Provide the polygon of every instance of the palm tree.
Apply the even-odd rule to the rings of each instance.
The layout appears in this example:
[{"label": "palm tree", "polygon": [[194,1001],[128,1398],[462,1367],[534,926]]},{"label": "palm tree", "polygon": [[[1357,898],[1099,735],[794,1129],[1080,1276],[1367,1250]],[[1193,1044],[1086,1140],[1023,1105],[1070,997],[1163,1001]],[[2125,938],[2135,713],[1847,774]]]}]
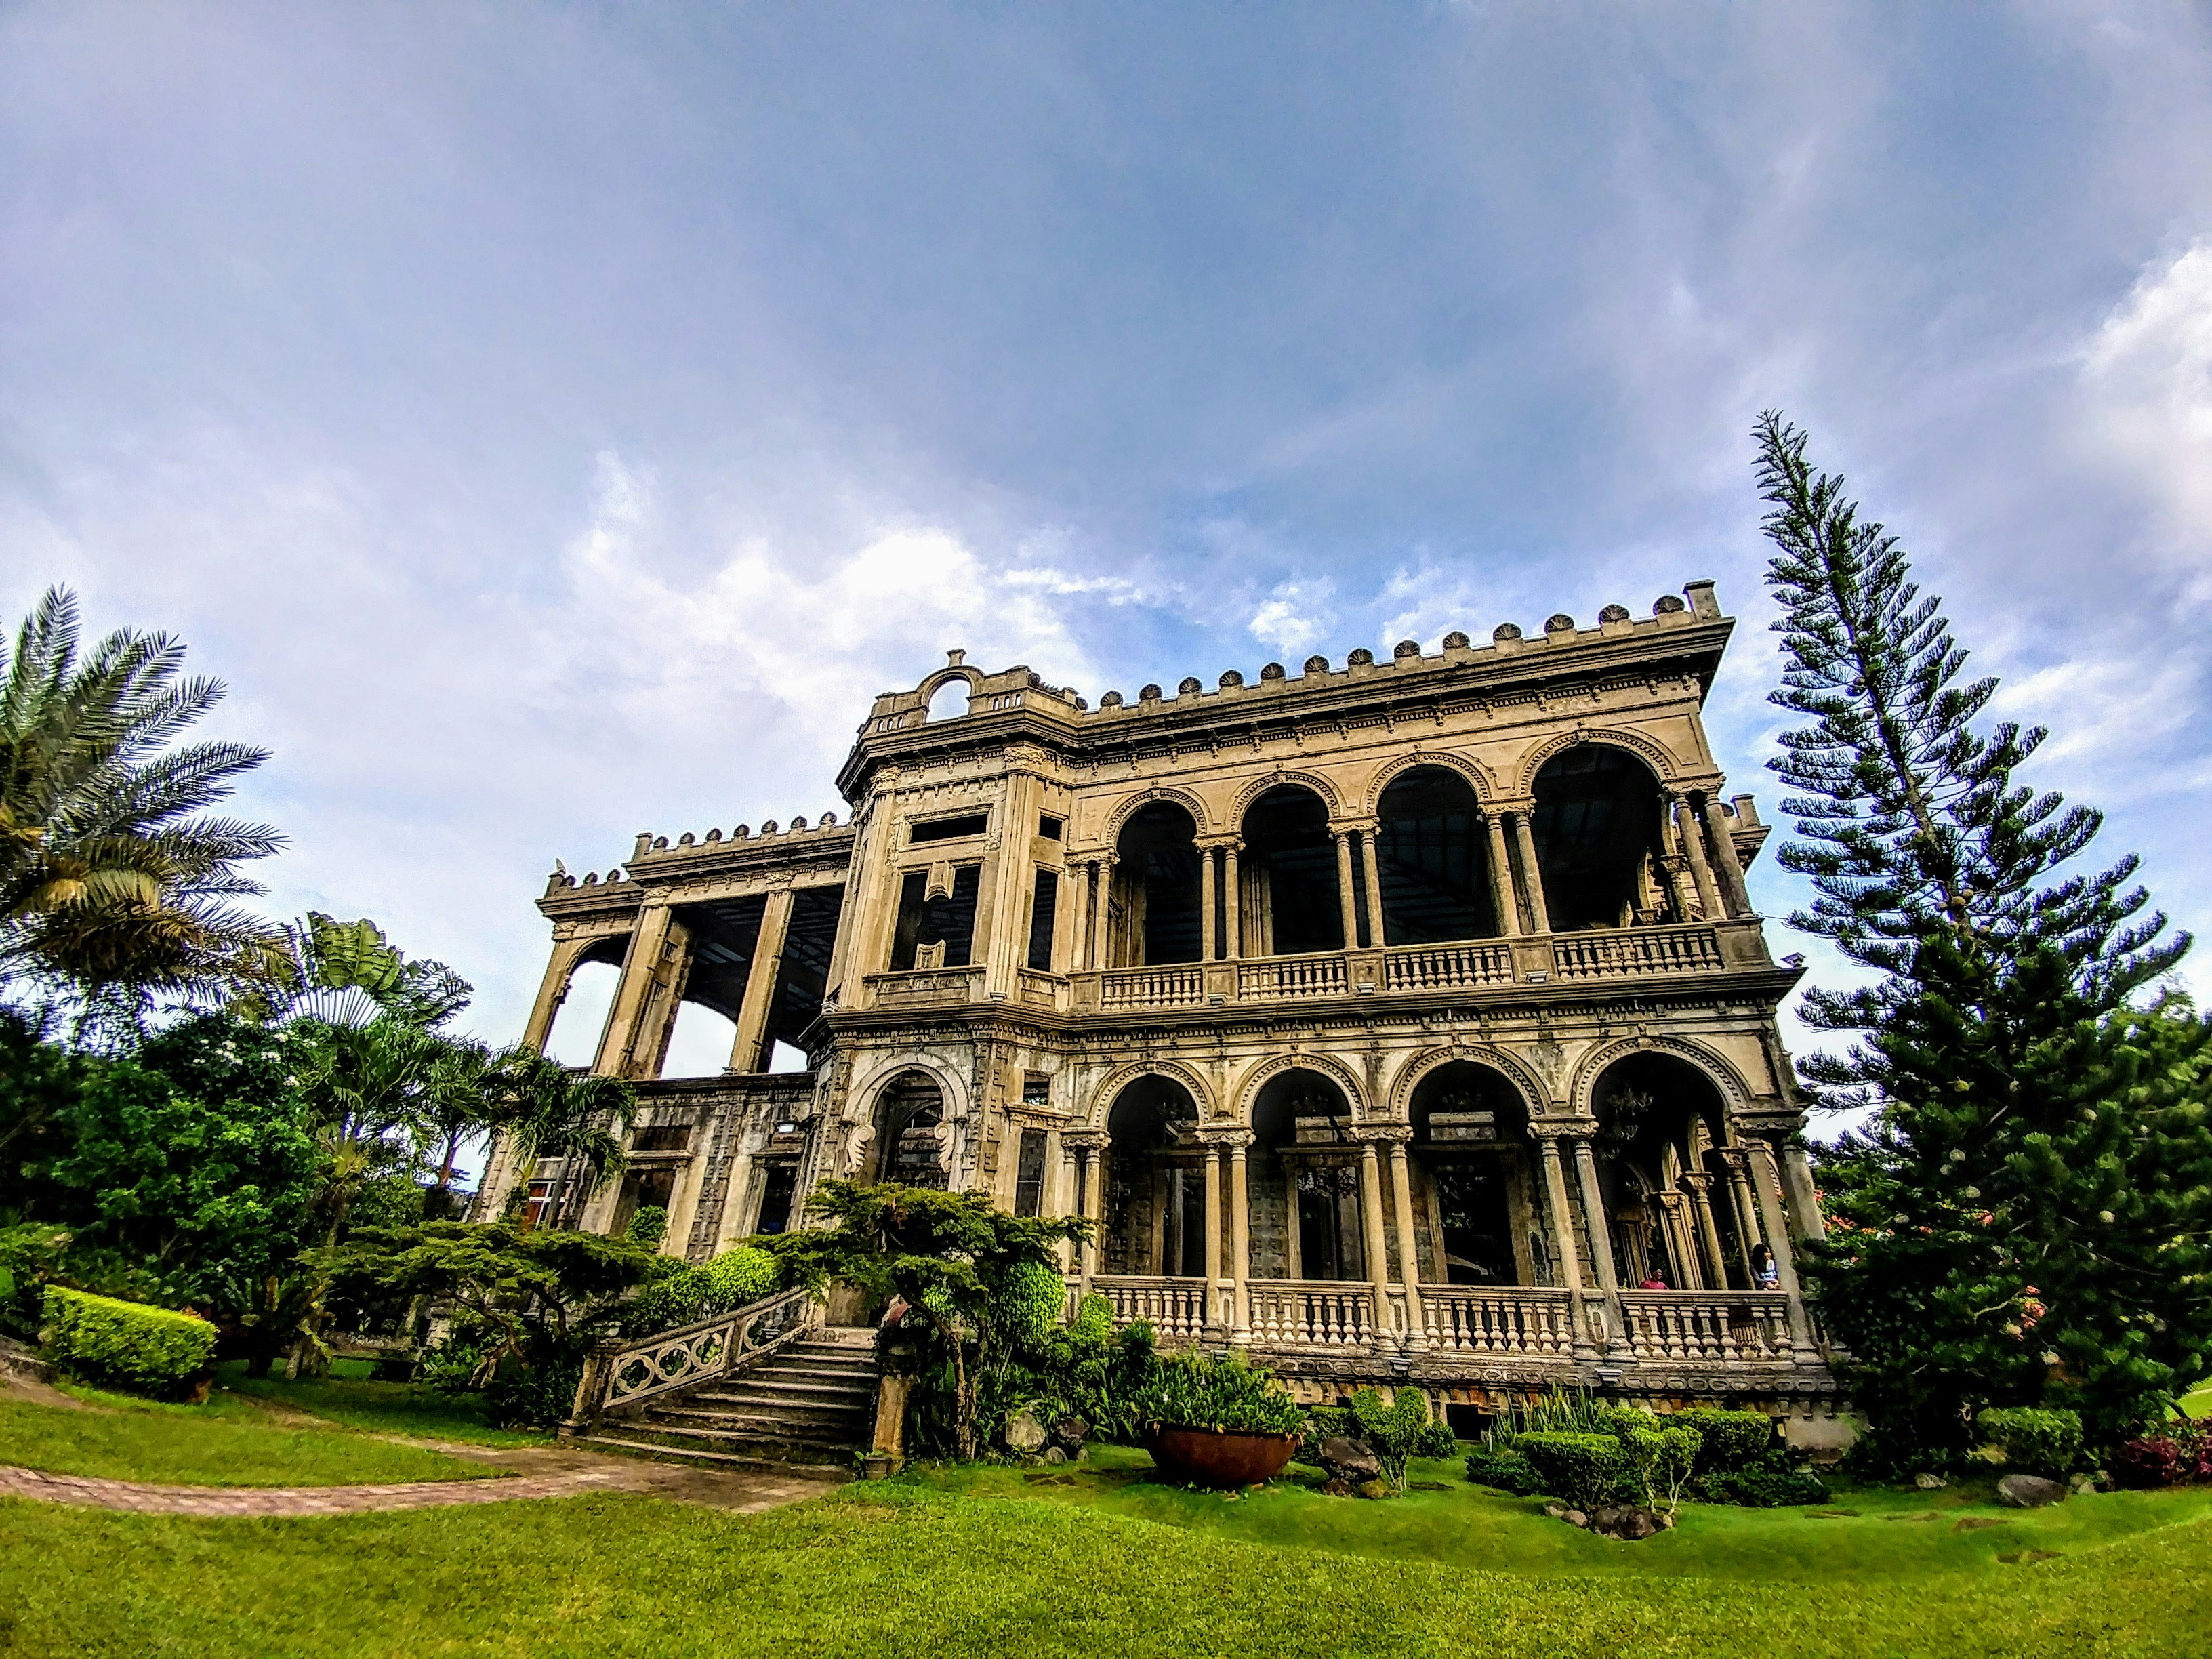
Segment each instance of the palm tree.
[{"label": "palm tree", "polygon": [[225,695],[220,681],[181,676],[185,648],[167,635],[116,630],[80,660],[77,602],[72,594],[52,588],[20,629],[12,653],[0,642],[0,980],[18,972],[66,984],[91,1006],[114,1005],[135,1012],[159,993],[191,997],[268,974],[278,943],[273,930],[230,902],[262,890],[235,866],[277,851],[282,838],[267,825],[205,814],[267,751],[228,741],[171,745]]},{"label": "palm tree", "polygon": [[511,1070],[514,1085],[506,1130],[526,1167],[541,1159],[560,1158],[564,1165],[560,1183],[544,1212],[548,1225],[563,1225],[572,1203],[581,1204],[627,1167],[624,1134],[635,1104],[635,1091],[629,1081],[613,1077],[574,1073],[541,1054],[524,1049],[514,1055]]}]

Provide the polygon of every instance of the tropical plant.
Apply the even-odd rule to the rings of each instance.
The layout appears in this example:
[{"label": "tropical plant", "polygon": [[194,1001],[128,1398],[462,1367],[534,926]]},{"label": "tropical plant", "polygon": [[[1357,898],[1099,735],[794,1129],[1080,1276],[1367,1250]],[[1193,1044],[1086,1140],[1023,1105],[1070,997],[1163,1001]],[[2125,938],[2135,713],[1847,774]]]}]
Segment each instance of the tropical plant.
[{"label": "tropical plant", "polygon": [[2176,1000],[2145,1012],[2130,1001],[2187,949],[2132,881],[2133,856],[2094,875],[2065,872],[2099,831],[2099,815],[2014,782],[2045,735],[2004,722],[1977,732],[1997,682],[1960,683],[1966,655],[1892,537],[1806,460],[1806,434],[1769,412],[1756,433],[1788,665],[1773,701],[1810,721],[1784,734],[1775,769],[1802,793],[1784,802],[1797,825],[1781,861],[1812,879],[1816,900],[1790,920],[1875,972],[1865,985],[1807,994],[1807,1022],[1856,1041],[1800,1064],[1820,1105],[1875,1110],[1870,1127],[1822,1161],[1832,1237],[1806,1248],[1804,1267],[1829,1328],[1852,1353],[1851,1385],[1875,1431],[1854,1452],[1862,1465],[1904,1471],[1964,1456],[1975,1404],[2073,1404],[2105,1443],[2158,1413],[2203,1369],[2212,1339],[2212,1030]]},{"label": "tropical plant", "polygon": [[272,930],[234,902],[261,890],[238,866],[276,852],[282,840],[268,825],[206,814],[267,752],[240,743],[211,740],[173,746],[225,693],[220,681],[182,675],[185,647],[167,635],[117,630],[80,657],[78,608],[73,595],[52,588],[19,629],[12,653],[0,646],[0,977],[24,974],[73,992],[88,1012],[133,1023],[159,995],[192,1000],[268,976],[279,950]]},{"label": "tropical plant", "polygon": [[1456,1449],[1449,1427],[1431,1413],[1427,1401],[1419,1389],[1400,1386],[1387,1405],[1376,1389],[1365,1386],[1353,1395],[1347,1411],[1358,1437],[1375,1455],[1386,1480],[1401,1492],[1405,1490],[1407,1463],[1413,1456],[1447,1457]]},{"label": "tropical plant", "polygon": [[635,1104],[635,1088],[626,1080],[604,1075],[575,1073],[541,1054],[518,1049],[504,1062],[508,1085],[500,1113],[504,1130],[526,1169],[540,1160],[560,1160],[562,1176],[545,1210],[544,1225],[562,1226],[590,1196],[620,1175],[628,1164],[624,1134]]},{"label": "tropical plant", "polygon": [[1305,1411],[1267,1369],[1252,1364],[1241,1353],[1212,1354],[1187,1351],[1159,1358],[1131,1401],[1131,1414],[1147,1427],[1211,1430],[1216,1432],[1280,1435],[1294,1434],[1304,1421]]}]

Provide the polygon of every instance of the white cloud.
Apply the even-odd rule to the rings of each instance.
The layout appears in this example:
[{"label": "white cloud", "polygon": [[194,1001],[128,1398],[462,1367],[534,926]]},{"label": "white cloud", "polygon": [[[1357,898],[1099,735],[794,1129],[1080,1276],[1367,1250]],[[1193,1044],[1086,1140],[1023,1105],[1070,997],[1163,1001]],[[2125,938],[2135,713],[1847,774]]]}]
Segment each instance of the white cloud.
[{"label": "white cloud", "polygon": [[1332,583],[1291,580],[1276,586],[1270,598],[1259,605],[1248,622],[1248,629],[1254,638],[1293,658],[1311,650],[1324,636],[1334,621],[1334,612],[1328,602],[1333,594]]}]

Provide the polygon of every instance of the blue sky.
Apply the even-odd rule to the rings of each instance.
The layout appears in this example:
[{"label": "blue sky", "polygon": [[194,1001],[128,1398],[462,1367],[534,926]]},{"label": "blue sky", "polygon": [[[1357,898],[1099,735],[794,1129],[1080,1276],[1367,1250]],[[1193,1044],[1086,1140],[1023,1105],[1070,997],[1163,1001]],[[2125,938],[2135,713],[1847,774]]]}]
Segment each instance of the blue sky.
[{"label": "blue sky", "polygon": [[[100,5],[0,7],[0,605],[18,615],[51,580],[77,586],[94,623],[169,626],[234,690],[217,725],[276,750],[244,801],[293,837],[269,872],[271,913],[367,914],[478,984],[477,1028],[511,1039],[543,967],[543,874],[617,863],[635,836],[842,809],[830,780],[872,693],[915,681],[951,645],[1097,692],[1302,656],[1630,605],[1708,575],[1744,624],[1711,714],[1723,763],[1772,811],[1773,654],[1746,431],[1761,406],[1784,407],[1910,548],[2010,714],[2056,729],[2034,780],[2107,810],[2106,855],[2137,848],[2157,896],[2186,926],[2212,923],[2212,877],[2195,843],[2212,782],[2205,626],[2212,599],[2212,22],[2191,6],[665,6]],[[1769,864],[1753,893],[1775,915],[1794,895]]]}]

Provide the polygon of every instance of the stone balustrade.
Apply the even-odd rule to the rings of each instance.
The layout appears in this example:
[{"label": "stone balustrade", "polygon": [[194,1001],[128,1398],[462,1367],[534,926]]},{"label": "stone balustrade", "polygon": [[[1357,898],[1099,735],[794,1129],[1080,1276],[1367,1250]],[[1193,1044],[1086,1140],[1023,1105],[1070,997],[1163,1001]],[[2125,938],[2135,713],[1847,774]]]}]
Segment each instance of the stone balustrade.
[{"label": "stone balustrade", "polygon": [[1482,1287],[1443,1285],[1419,1286],[1429,1344],[1432,1348],[1458,1353],[1559,1358],[1570,1355],[1573,1349],[1574,1293],[1565,1289]]},{"label": "stone balustrade", "polygon": [[1623,1291],[1619,1295],[1626,1347],[1638,1360],[1697,1362],[1790,1362],[1794,1356],[1786,1293],[1779,1291]]},{"label": "stone balustrade", "polygon": [[1325,1348],[1365,1348],[1373,1340],[1371,1288],[1363,1283],[1336,1281],[1252,1280],[1248,1285],[1251,1339],[1257,1345]]}]

